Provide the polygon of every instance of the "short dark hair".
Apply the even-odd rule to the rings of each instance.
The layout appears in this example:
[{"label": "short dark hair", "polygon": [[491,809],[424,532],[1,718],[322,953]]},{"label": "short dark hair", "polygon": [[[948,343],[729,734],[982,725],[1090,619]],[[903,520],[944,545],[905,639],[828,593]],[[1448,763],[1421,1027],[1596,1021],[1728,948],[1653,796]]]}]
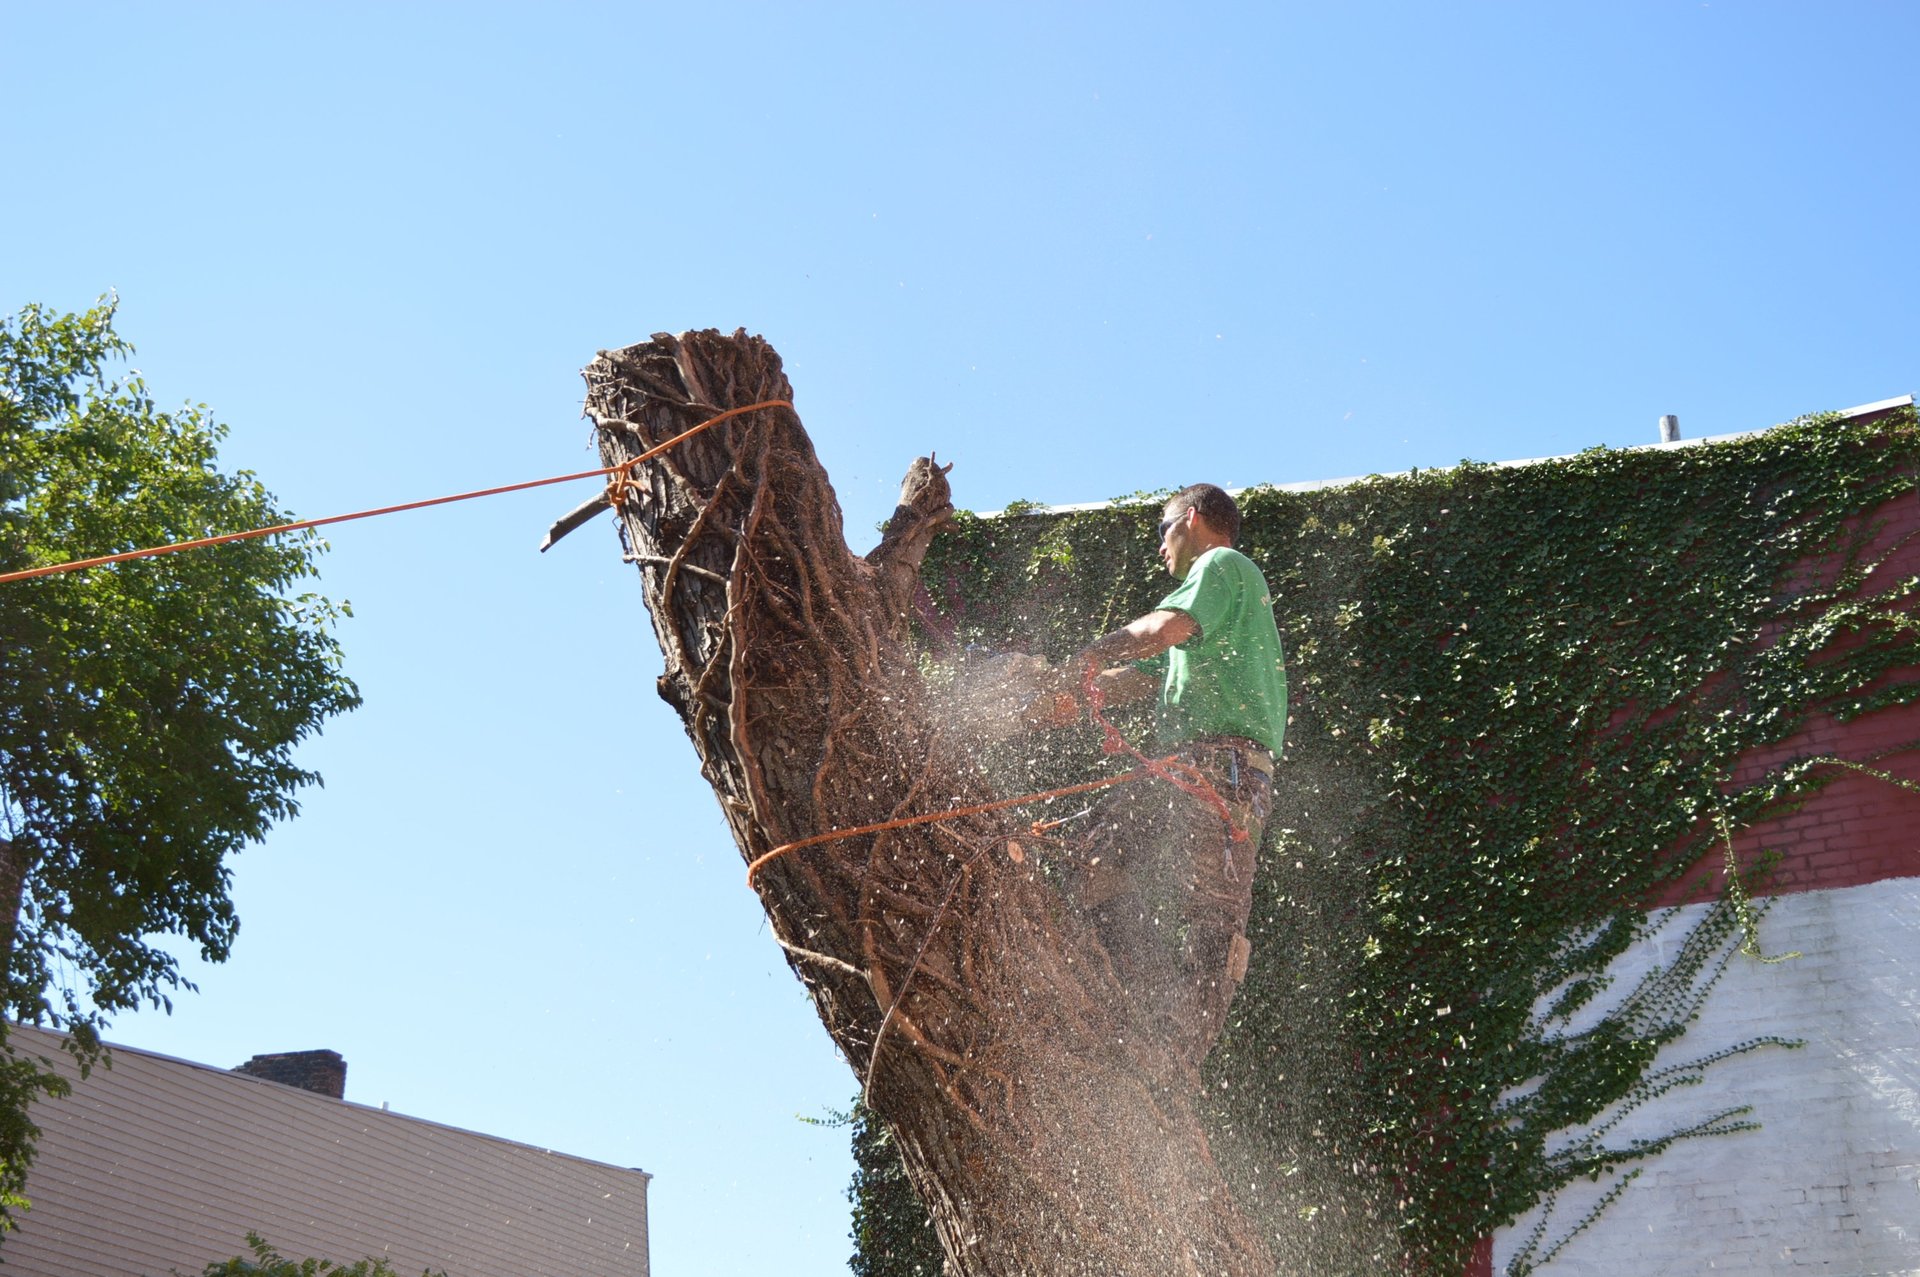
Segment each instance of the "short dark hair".
[{"label": "short dark hair", "polygon": [[1171,515],[1181,514],[1190,509],[1197,510],[1201,518],[1215,531],[1224,535],[1230,543],[1237,542],[1241,524],[1241,516],[1237,505],[1229,494],[1218,486],[1203,483],[1189,486],[1180,490],[1167,501],[1163,511]]}]

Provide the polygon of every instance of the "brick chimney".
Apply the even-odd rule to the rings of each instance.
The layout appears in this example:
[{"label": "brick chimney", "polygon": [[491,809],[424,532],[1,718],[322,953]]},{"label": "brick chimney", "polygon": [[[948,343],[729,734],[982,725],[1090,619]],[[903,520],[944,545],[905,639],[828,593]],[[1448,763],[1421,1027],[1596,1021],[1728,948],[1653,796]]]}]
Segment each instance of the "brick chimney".
[{"label": "brick chimney", "polygon": [[332,1050],[306,1051],[256,1055],[232,1071],[325,1095],[337,1099],[343,1098],[347,1066],[343,1056]]}]

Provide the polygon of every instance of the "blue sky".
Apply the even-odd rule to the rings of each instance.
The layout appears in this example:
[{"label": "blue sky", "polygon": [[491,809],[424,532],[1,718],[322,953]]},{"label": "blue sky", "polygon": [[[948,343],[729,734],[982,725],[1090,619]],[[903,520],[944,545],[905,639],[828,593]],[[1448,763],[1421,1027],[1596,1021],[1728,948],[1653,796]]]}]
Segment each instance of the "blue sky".
[{"label": "blue sky", "polygon": [[[1902,81],[1920,22],[1910,3],[1043,4],[43,5],[0,0],[0,127],[11,187],[0,207],[0,310],[35,301],[73,310],[114,288],[139,367],[162,402],[205,401],[232,427],[227,462],[256,469],[290,509],[311,517],[589,467],[578,370],[596,352],[670,329],[746,326],[779,348],[858,547],[866,548],[910,457],[937,448],[964,506],[1086,501],[1189,482],[1288,482],[1650,442],[1663,412],[1697,437],[1916,390],[1915,100]],[[855,1089],[768,935],[680,727],[650,690],[659,662],[634,578],[602,520],[540,557],[539,535],[586,490],[549,489],[335,528],[321,588],[355,607],[342,639],[367,703],[305,751],[328,785],[233,867],[243,930],[233,957],[166,1015],[121,1016],[113,1040],[227,1066],[258,1052],[330,1046],[349,1057],[348,1098],[653,1172],[653,1264],[665,1275],[844,1272],[846,1141],[795,1119],[846,1104]]]}]

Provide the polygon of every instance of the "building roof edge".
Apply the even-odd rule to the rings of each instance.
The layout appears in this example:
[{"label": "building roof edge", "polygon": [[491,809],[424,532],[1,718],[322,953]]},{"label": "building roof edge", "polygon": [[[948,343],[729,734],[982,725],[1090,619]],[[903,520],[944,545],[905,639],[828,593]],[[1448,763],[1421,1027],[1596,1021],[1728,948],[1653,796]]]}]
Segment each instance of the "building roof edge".
[{"label": "building roof edge", "polygon": [[[652,1174],[636,1167],[626,1167],[526,1142],[353,1101],[312,1092],[296,1086],[142,1048],[102,1042],[109,1055],[126,1054],[194,1069],[232,1079],[241,1084],[276,1087],[278,1092],[316,1103],[344,1106],[358,1110],[372,1117],[419,1124],[494,1143],[514,1146],[547,1155],[626,1174],[635,1174],[650,1182]],[[24,1030],[44,1037],[63,1039],[69,1035],[30,1024],[7,1022],[9,1033]]]},{"label": "building roof edge", "polygon": [[[1415,471],[1405,470],[1297,482],[1254,485],[1262,489],[1292,493],[1317,491],[1342,487],[1372,479],[1400,477]],[[1625,446],[1617,451],[1668,450],[1728,442],[1758,436],[1789,422],[1763,428],[1688,439]],[[1069,514],[1112,508],[1133,503],[1126,498],[1104,501],[1023,507],[1018,513],[1034,515]],[[1871,416],[1915,404],[1915,396],[1911,393],[1840,410],[1836,415],[1843,419]],[[1486,464],[1499,468],[1518,468],[1566,459],[1577,454],[1558,454],[1541,457],[1495,461]],[[975,513],[978,518],[997,518],[1006,514],[1005,509]],[[1243,487],[1227,489],[1235,498],[1250,489]]]}]

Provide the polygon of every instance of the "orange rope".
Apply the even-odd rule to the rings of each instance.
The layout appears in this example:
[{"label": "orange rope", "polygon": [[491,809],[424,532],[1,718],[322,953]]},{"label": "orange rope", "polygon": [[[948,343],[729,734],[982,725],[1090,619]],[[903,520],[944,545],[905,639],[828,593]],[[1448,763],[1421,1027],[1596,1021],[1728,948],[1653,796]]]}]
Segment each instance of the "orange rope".
[{"label": "orange rope", "polygon": [[747,885],[757,888],[756,878],[763,866],[775,859],[795,851],[833,841],[900,828],[938,822],[963,816],[994,811],[1047,799],[1087,792],[1142,778],[1149,773],[1143,769],[1065,787],[1031,794],[822,833],[787,843],[768,851],[748,864]]},{"label": "orange rope", "polygon": [[630,471],[633,467],[673,447],[712,426],[742,414],[771,407],[793,407],[789,400],[767,400],[721,412],[635,457],[614,466],[344,514],[192,540],[0,574],[0,584],[242,540],[258,538],[333,524],[589,478]]},{"label": "orange rope", "polygon": [[[1106,693],[1097,685],[1098,669],[1089,665],[1083,679],[1083,689],[1090,717],[1104,732],[1103,750],[1109,754],[1125,752],[1134,758],[1144,772],[1161,778],[1211,808],[1227,826],[1231,842],[1246,842],[1250,836],[1234,818],[1230,807],[1203,773],[1191,765],[1174,762],[1175,754],[1163,759],[1150,759],[1133,747],[1102,713]],[[1232,850],[1230,845],[1225,852],[1225,865],[1230,877],[1232,872]],[[1189,772],[1191,779],[1182,778],[1175,770]]]},{"label": "orange rope", "polygon": [[[602,476],[629,475],[635,466],[663,453],[714,425],[747,413],[773,407],[793,408],[791,401],[776,398],[726,410],[621,463],[607,467],[337,515],[185,541],[0,574],[1,584],[246,540]],[[1185,781],[1173,769],[1193,771],[1167,759],[1150,759],[1127,743],[1100,712],[1104,697],[1092,681],[1096,671],[1089,670],[1085,687],[1091,717],[1105,730],[1107,752],[1129,752],[1141,765],[1132,772],[1041,792],[819,834],[778,846],[748,864],[747,884],[754,888],[759,870],[769,862],[794,851],[840,839],[947,820],[1095,790],[1154,774],[1217,808],[1237,841],[1248,837],[1232,819],[1224,801],[1201,775]],[[1057,826],[1062,821],[1034,821],[1034,833]],[[610,501],[617,504],[619,482],[609,484]]]},{"label": "orange rope", "polygon": [[[1090,791],[1155,775],[1211,807],[1227,825],[1231,842],[1246,842],[1250,835],[1235,821],[1229,806],[1200,769],[1178,760],[1177,754],[1151,759],[1133,747],[1103,715],[1104,694],[1095,683],[1098,671],[1090,668],[1083,683],[1090,717],[1104,730],[1106,753],[1129,753],[1139,764],[1133,771],[1102,779],[1026,795],[822,833],[777,846],[750,862],[747,873],[748,887],[757,889],[757,875],[764,865],[791,852],[837,840],[999,810],[1028,803]],[[1065,822],[1036,820],[1031,827],[1036,836]],[[1228,871],[1232,869],[1231,847],[1226,852]]]}]

